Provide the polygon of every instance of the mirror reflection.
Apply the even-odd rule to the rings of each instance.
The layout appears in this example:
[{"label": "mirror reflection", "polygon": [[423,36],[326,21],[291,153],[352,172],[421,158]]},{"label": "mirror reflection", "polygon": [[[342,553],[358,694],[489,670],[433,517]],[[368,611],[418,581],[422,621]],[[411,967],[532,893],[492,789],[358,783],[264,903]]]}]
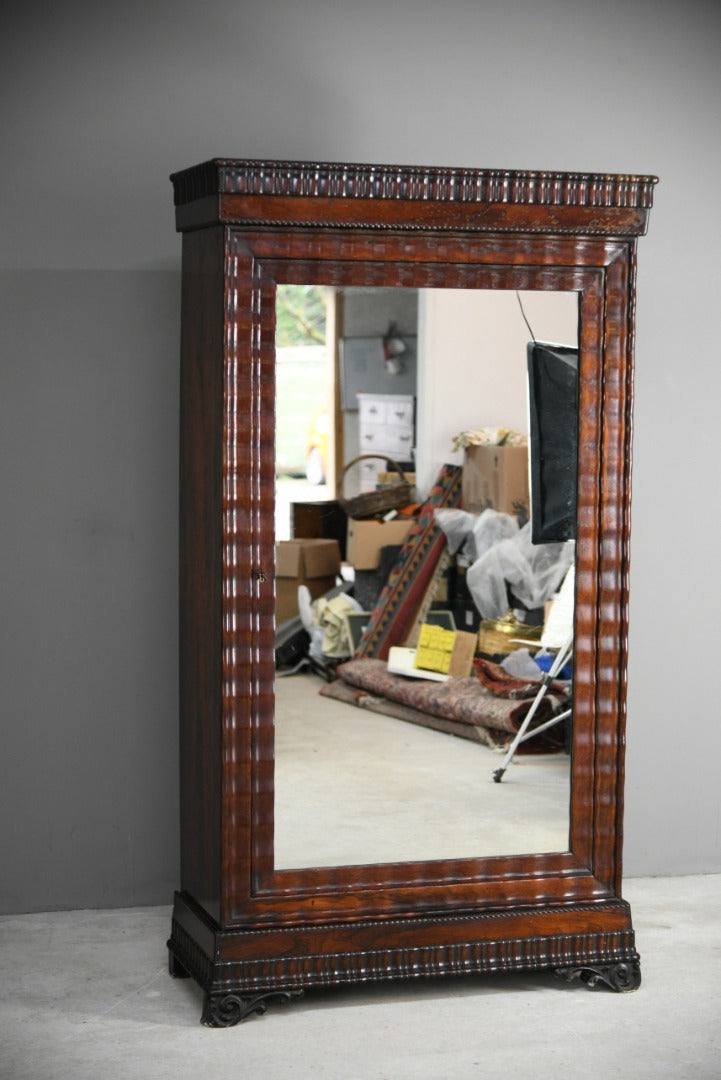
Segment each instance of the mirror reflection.
[{"label": "mirror reflection", "polygon": [[578,298],[576,293],[298,286],[277,287],[276,542],[275,869],[567,851],[569,825],[577,396]]}]

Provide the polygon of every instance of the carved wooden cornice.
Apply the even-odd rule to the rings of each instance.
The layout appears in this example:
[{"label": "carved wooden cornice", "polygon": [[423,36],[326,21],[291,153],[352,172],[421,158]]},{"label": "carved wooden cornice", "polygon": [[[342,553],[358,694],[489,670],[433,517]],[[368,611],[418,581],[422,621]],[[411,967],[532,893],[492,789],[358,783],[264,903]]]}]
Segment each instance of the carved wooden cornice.
[{"label": "carved wooden cornice", "polygon": [[651,208],[656,177],[641,175],[451,168],[223,159],[212,160],[172,175],[176,206],[212,195],[269,195],[285,197],[325,197],[349,199],[391,199],[437,202],[459,202],[607,208]]},{"label": "carved wooden cornice", "polygon": [[632,238],[645,233],[656,177],[630,175],[437,168],[399,166],[215,159],[172,175],[178,231],[186,231],[218,224],[251,227],[416,231],[507,234],[512,233]]}]

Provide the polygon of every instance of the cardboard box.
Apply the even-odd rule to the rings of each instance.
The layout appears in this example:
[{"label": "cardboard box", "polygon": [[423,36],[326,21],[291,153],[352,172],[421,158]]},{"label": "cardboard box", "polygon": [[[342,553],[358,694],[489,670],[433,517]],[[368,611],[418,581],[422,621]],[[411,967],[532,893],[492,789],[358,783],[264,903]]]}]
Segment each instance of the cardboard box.
[{"label": "cardboard box", "polygon": [[381,548],[390,545],[401,545],[412,527],[415,519],[404,517],[385,522],[372,519],[364,520],[349,519],[347,539],[347,561],[358,570],[373,570],[379,566]]},{"label": "cardboard box", "polygon": [[295,539],[276,543],[276,624],[298,615],[297,593],[299,585],[307,585],[313,600],[334,588],[340,568],[340,553],[338,541],[334,539]]},{"label": "cardboard box", "polygon": [[341,560],[345,559],[347,535],[347,515],[338,500],[327,500],[323,501],[290,502],[290,536],[294,538],[315,539],[336,539],[339,544]]},{"label": "cardboard box", "polygon": [[479,513],[488,508],[514,515],[520,515],[525,523],[529,517],[529,505],[528,446],[474,446],[466,448],[463,467],[461,505],[463,509],[473,513]]}]

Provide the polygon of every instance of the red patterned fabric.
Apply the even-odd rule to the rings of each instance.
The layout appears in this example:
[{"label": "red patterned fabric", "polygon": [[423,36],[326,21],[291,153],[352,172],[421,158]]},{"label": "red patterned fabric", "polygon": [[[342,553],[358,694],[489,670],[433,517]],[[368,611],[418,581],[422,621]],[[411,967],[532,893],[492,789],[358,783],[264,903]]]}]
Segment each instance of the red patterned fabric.
[{"label": "red patterned fabric", "polygon": [[[511,740],[512,736],[505,732],[435,716],[396,702],[385,699],[344,682],[341,678],[333,682],[324,684],[319,692],[323,696],[369,711],[462,738],[496,749],[503,749]],[[520,745],[519,753],[529,746],[533,752],[533,747],[544,735],[540,735]]]},{"label": "red patterned fabric", "polygon": [[[524,680],[510,675],[498,664],[481,657],[476,657],[473,664],[473,671],[485,687],[497,696],[512,699],[534,698],[540,689],[540,681]],[[560,695],[564,694],[564,685],[555,681],[549,685]]]},{"label": "red patterned fabric", "polygon": [[[462,723],[516,734],[532,704],[532,698],[517,700],[496,696],[474,676],[463,678],[453,677],[444,682],[436,682],[400,676],[389,673],[385,662],[368,658],[348,661],[338,667],[337,674],[344,682],[372,694],[428,714]],[[549,719],[562,708],[562,702],[554,695],[547,692],[532,720],[530,730]],[[555,733],[556,742],[560,733]]]},{"label": "red patterned fabric", "polygon": [[446,536],[434,521],[434,510],[441,508],[456,508],[460,502],[462,469],[457,466],[445,465],[418,518],[407,536],[395,565],[373,611],[356,653],[356,657],[387,659],[390,648],[401,643],[411,631],[438,562],[446,544]]}]

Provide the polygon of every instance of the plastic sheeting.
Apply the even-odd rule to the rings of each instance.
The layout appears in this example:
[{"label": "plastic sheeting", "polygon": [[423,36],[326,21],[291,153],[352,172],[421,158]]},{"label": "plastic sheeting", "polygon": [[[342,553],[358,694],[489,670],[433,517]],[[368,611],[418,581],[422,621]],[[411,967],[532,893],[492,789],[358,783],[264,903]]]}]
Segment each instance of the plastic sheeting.
[{"label": "plastic sheeting", "polygon": [[532,610],[542,607],[557,591],[574,560],[575,546],[573,542],[532,544],[530,523],[520,528],[515,517],[488,508],[480,516],[457,510],[440,510],[436,512],[436,521],[447,537],[451,554],[461,553],[471,564],[466,574],[466,581],[474,603],[484,619],[499,619],[509,610],[509,589],[525,608]]}]

